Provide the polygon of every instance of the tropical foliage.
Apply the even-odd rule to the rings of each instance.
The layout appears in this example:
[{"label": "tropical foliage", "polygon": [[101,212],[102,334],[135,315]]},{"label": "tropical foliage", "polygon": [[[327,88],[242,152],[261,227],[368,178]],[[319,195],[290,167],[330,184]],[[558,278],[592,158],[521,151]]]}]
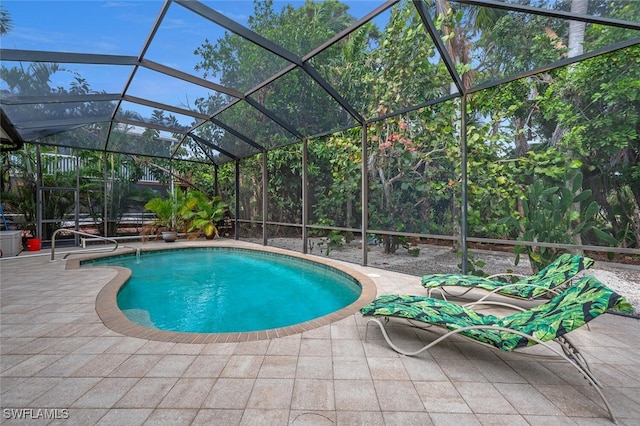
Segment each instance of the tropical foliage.
[{"label": "tropical foliage", "polygon": [[[640,46],[634,45],[611,53],[474,92],[465,99],[466,135],[461,135],[462,100],[454,95],[459,92],[411,2],[402,1],[392,8],[385,26],[369,22],[313,60],[313,68],[369,121],[363,129],[299,68],[249,96],[279,117],[302,139],[315,132],[321,123],[336,133],[307,140],[308,223],[327,227],[325,234],[341,232],[331,228],[345,228],[344,236],[362,227],[362,190],[366,190],[368,230],[383,231],[387,251],[392,252],[400,244],[393,232],[456,236],[460,233],[462,157],[460,140],[466,136],[468,232],[470,236],[556,243],[640,247]],[[207,194],[221,194],[228,205],[239,205],[239,219],[287,224],[302,224],[303,156],[301,144],[285,145],[291,135],[266,123],[259,111],[238,105],[224,110],[224,121],[237,129],[252,129],[251,137],[264,143],[268,150],[239,161],[239,177],[232,161],[217,168],[217,189],[211,165],[143,158],[142,153],[157,155],[176,148],[154,131],[132,138],[125,130],[113,146],[125,148],[129,155],[115,160],[152,168],[167,182],[171,179]],[[579,28],[556,19],[435,0],[429,3],[439,12],[434,21],[466,89],[576,56],[576,44],[588,51],[632,37],[630,30],[592,25]],[[288,6],[276,11],[272,0],[256,0],[249,24],[251,30],[297,54],[305,54],[356,21],[346,6],[337,0],[318,2],[308,0],[298,8]],[[284,65],[258,46],[228,32],[221,40],[204,40],[196,51],[198,72],[227,86],[248,90]],[[56,64],[33,64],[25,69],[0,69],[0,75],[8,91],[28,95],[34,93],[32,85],[50,85],[49,75],[67,70]],[[581,2],[598,15],[638,22],[640,9],[629,2]],[[211,115],[227,102],[223,95],[193,100],[198,111]],[[236,143],[213,125],[199,128],[199,136],[226,146]],[[559,255],[555,250],[530,248],[526,253],[539,269]],[[90,93],[90,85],[78,75],[69,88],[52,88],[70,93]],[[98,126],[69,134],[69,146],[81,146],[73,138],[86,138],[101,130]],[[174,117],[158,112],[153,119],[166,127],[177,126]],[[111,197],[109,209],[126,209],[117,200],[132,197],[122,190],[123,198]],[[273,233],[298,233],[298,227],[277,226]],[[86,206],[103,204],[96,189]],[[265,218],[263,188],[267,195],[268,214]],[[8,171],[3,168],[3,180],[8,183]],[[554,3],[540,0],[542,7]],[[235,192],[236,178],[241,187]]]},{"label": "tropical foliage", "polygon": [[221,196],[215,196],[210,199],[207,195],[197,191],[190,191],[187,195],[183,210],[180,212],[185,221],[189,224],[188,231],[198,231],[193,237],[197,237],[199,232],[202,232],[206,238],[213,238],[218,236],[218,225],[224,218],[228,206],[222,200]]}]

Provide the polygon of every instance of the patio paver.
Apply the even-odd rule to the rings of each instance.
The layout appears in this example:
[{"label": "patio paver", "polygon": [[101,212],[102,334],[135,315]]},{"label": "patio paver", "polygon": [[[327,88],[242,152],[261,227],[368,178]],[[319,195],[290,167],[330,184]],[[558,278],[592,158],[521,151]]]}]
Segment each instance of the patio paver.
[{"label": "patio paver", "polygon": [[[66,270],[64,261],[49,262],[46,256],[26,256],[0,261],[2,311],[0,318],[0,409],[68,409],[68,419],[26,422],[4,417],[1,424],[195,424],[251,425],[255,424],[370,425],[440,424],[489,425],[608,423],[606,410],[586,381],[567,362],[543,362],[511,354],[501,354],[455,338],[415,357],[400,356],[389,348],[375,329],[366,330],[366,321],[357,312],[338,321],[292,335],[266,340],[213,343],[166,342],[125,336],[107,328],[95,312],[96,295],[116,274],[107,268]],[[604,391],[623,425],[640,424],[640,360],[636,354],[640,344],[640,320],[608,313],[591,322],[591,331],[581,328],[571,335],[604,385]],[[419,278],[356,265],[347,266],[372,277],[381,294],[388,288],[421,295]],[[429,340],[431,335],[403,327],[390,327],[395,339],[408,346],[419,345],[418,339]],[[227,241],[240,247],[251,244]]]}]

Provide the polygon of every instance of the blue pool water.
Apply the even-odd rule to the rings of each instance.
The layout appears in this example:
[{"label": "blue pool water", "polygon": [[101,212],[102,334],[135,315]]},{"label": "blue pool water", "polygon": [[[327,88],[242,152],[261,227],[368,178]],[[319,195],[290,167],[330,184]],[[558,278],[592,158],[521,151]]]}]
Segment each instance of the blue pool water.
[{"label": "blue pool water", "polygon": [[250,250],[223,248],[198,248],[142,252],[139,261],[135,255],[119,256],[83,262],[83,266],[113,265],[126,267],[132,270],[132,276],[118,294],[118,306],[131,321],[147,327],[173,331],[209,333],[255,331],[289,326],[326,315],[353,303],[360,296],[361,288],[355,279],[340,271],[320,264],[288,256]]}]

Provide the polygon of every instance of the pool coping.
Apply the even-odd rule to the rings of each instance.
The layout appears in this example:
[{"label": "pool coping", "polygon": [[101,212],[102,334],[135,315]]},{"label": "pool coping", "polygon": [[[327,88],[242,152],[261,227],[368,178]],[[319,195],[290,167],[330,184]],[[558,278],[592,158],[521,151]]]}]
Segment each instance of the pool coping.
[{"label": "pool coping", "polygon": [[[268,246],[249,247],[244,245],[240,246],[226,243],[211,244],[203,241],[201,244],[196,242],[187,246],[179,245],[140,247],[141,252],[168,250],[178,248],[182,249],[199,248],[226,248],[259,251],[279,254],[294,257],[324,265],[338,270],[354,278],[359,284],[362,290],[358,299],[346,307],[327,315],[304,322],[285,327],[248,332],[212,333],[196,333],[171,331],[148,328],[132,322],[117,306],[117,294],[131,275],[129,268],[114,266],[95,266],[115,270],[116,274],[100,291],[96,297],[95,308],[98,315],[106,327],[116,332],[127,336],[157,341],[200,344],[209,343],[224,343],[254,341],[283,337],[302,333],[336,322],[358,312],[361,308],[374,299],[377,293],[377,289],[373,280],[364,274],[332,260]],[[82,261],[122,255],[124,252],[95,254],[67,260],[66,269],[79,269]]]}]

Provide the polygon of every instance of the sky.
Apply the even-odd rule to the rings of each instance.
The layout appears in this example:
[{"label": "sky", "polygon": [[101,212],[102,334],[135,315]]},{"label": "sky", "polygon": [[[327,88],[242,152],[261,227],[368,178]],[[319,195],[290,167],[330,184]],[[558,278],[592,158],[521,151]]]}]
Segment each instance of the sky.
[{"label": "sky", "polygon": [[[159,0],[133,0],[115,1],[81,0],[69,1],[41,0],[2,0],[1,7],[9,13],[13,22],[13,30],[0,39],[3,48],[126,55],[138,55],[143,44],[148,36],[164,2]],[[177,4],[173,3],[160,28],[160,32],[170,33],[171,37],[164,37],[177,49],[166,49],[178,61],[182,52],[191,56],[203,37],[214,40],[223,34],[213,25]],[[249,16],[253,10],[253,0],[228,0],[222,1],[204,0],[203,3],[246,27]],[[367,0],[350,0],[350,12],[359,18],[384,2]],[[274,9],[278,10],[286,3],[301,5],[303,0],[288,1],[274,1]],[[198,36],[198,43],[194,39],[194,34]]]},{"label": "sky", "polygon": [[[138,56],[142,49],[164,4],[162,0],[57,0],[2,0],[1,6],[11,17],[14,29],[0,38],[1,48]],[[224,35],[225,30],[173,2],[144,58],[193,74],[198,58],[194,54],[195,49],[200,45],[205,37],[213,42]],[[86,78],[93,90],[120,94],[131,71],[131,67],[95,65],[69,64],[66,68],[71,72],[55,74],[54,86],[68,87],[76,72]],[[185,104],[186,83],[150,77],[134,80],[136,86],[130,94],[145,98],[150,96],[172,105]],[[202,0],[204,4],[245,26],[250,15],[253,11],[253,0]],[[345,2],[351,4],[350,12],[358,19],[385,2],[369,0],[350,0]],[[284,3],[302,4],[304,0],[296,0],[290,2],[274,1],[274,9],[279,11]],[[177,92],[183,99],[175,99]]]},{"label": "sky", "polygon": [[[10,13],[14,29],[2,38],[2,44],[4,48],[48,50],[58,50],[115,54],[138,54],[141,44],[147,37],[165,1],[158,0],[119,0],[111,1],[89,0],[3,0],[2,8]],[[244,25],[253,9],[253,2],[246,0],[204,1],[209,6]],[[185,18],[185,13],[174,13],[180,9],[185,10],[177,4],[173,4],[163,26],[175,31],[178,38],[196,30]]]}]

